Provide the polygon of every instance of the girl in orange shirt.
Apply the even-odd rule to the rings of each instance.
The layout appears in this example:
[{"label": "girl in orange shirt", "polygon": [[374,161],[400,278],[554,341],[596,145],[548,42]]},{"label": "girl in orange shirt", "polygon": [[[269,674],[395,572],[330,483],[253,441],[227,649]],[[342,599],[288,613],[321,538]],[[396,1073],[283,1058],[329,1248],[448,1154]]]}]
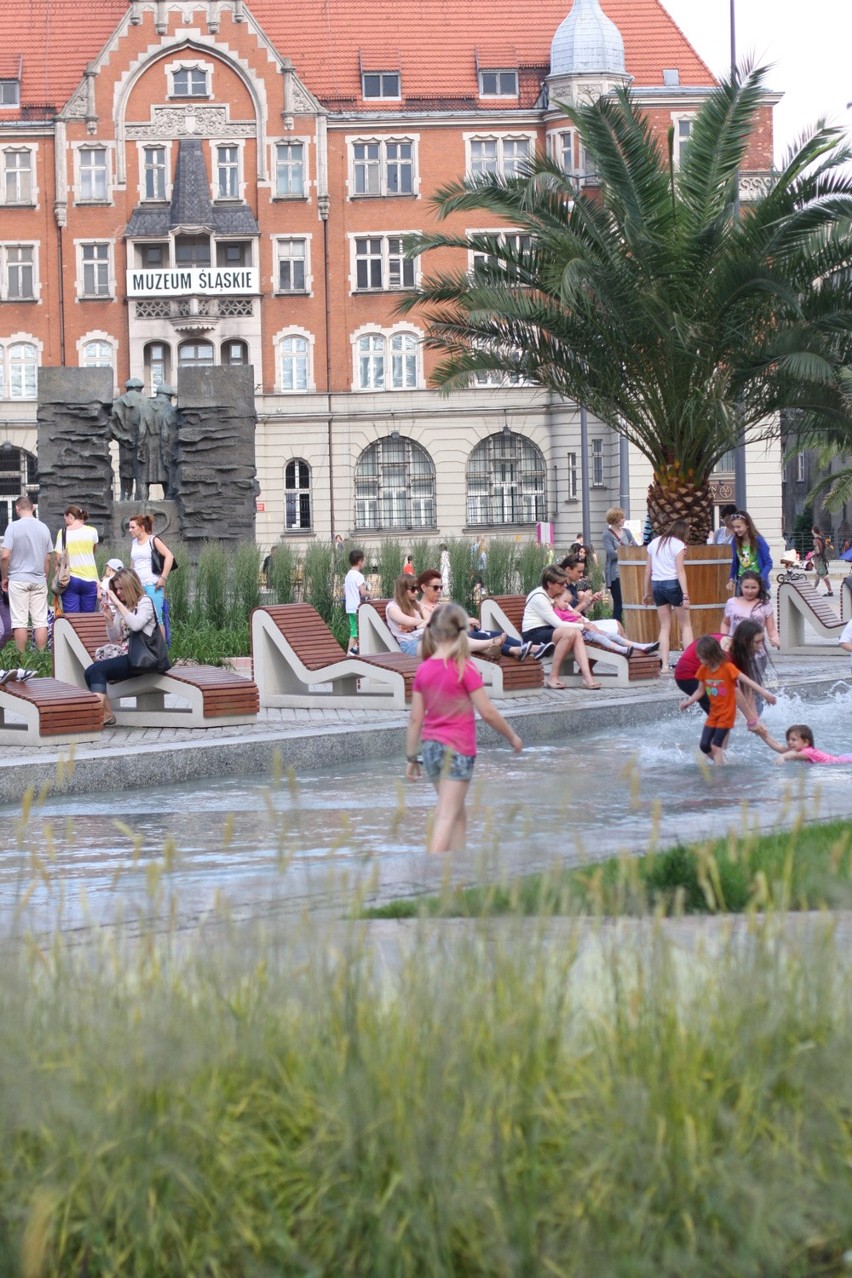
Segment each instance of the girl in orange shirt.
[{"label": "girl in orange shirt", "polygon": [[774,696],[751,679],[730,662],[716,638],[705,634],[696,643],[696,654],[701,662],[696,672],[698,686],[691,696],[680,704],[680,709],[684,710],[705,695],[709,698],[710,708],[700,740],[700,750],[717,764],[725,764],[725,748],[730,731],[734,725],[737,710],[736,695],[738,681],[743,683],[761,696],[770,704],[775,704]]}]

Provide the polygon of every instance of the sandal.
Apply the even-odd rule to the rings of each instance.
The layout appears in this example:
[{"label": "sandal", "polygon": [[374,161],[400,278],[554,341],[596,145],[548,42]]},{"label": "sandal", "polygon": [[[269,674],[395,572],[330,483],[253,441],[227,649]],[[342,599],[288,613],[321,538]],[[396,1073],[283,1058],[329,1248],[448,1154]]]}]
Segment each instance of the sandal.
[{"label": "sandal", "polygon": [[580,686],[585,690],[600,690],[602,687],[601,683],[596,681],[589,682],[591,683],[582,682]]},{"label": "sandal", "polygon": [[110,717],[104,719],[102,724],[103,728],[117,726],[117,718],[113,715]]},{"label": "sandal", "polygon": [[566,690],[566,685],[560,682],[555,682],[555,683],[546,680],[544,686],[553,690]]},{"label": "sandal", "polygon": [[502,654],[501,650],[502,646],[500,642],[496,640],[486,648],[475,654],[481,658],[492,663],[499,664]]}]

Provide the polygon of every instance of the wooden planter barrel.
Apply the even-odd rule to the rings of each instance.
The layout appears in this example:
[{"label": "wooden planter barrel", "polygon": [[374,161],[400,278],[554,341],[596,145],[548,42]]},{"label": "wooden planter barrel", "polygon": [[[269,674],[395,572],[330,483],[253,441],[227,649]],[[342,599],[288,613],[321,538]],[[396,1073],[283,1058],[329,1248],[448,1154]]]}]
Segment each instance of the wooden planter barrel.
[{"label": "wooden planter barrel", "polygon": [[[685,566],[690,598],[690,616],[694,638],[719,631],[728,595],[727,588],[731,564],[731,548],[727,545],[688,546],[686,553]],[[659,637],[659,620],[655,607],[642,604],[647,553],[645,548],[628,546],[619,549],[619,571],[623,603],[622,623],[629,638],[637,642],[653,642]],[[674,650],[681,647],[678,622],[673,614],[671,646]]]}]

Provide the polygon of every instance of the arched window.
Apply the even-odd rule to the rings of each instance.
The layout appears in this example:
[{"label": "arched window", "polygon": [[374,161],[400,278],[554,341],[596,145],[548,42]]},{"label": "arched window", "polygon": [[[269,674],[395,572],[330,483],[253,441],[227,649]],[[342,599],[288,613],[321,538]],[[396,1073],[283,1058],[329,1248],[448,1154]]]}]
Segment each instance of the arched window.
[{"label": "arched window", "polygon": [[38,350],[34,344],[27,342],[17,342],[10,345],[8,349],[9,395],[10,399],[36,399],[37,389]]},{"label": "arched window", "polygon": [[248,364],[248,347],[246,342],[239,340],[227,340],[222,344],[221,351],[221,364],[227,366],[235,366]]},{"label": "arched window", "polygon": [[178,351],[178,367],[212,367],[215,361],[213,344],[206,341],[189,341],[181,344]]},{"label": "arched window", "polygon": [[308,529],[312,528],[311,513],[310,468],[307,462],[301,459],[292,459],[285,467],[285,530]]},{"label": "arched window", "polygon": [[144,364],[145,382],[150,394],[154,394],[161,384],[170,382],[171,372],[171,348],[164,342],[152,342],[147,344],[144,349]]},{"label": "arched window", "polygon": [[546,470],[542,453],[534,444],[505,427],[501,432],[489,436],[474,448],[469,459],[467,469],[467,516],[469,525],[533,524],[545,519],[546,497],[545,492]]},{"label": "arched window", "polygon": [[81,366],[90,368],[99,367],[113,368],[113,348],[110,343],[102,340],[92,340],[85,343],[82,350]]},{"label": "arched window", "polygon": [[409,439],[391,435],[379,440],[363,451],[355,467],[355,528],[431,528],[435,526],[435,473],[431,457],[420,445]]},{"label": "arched window", "polygon": [[308,389],[309,379],[309,342],[307,338],[296,335],[281,337],[279,344],[280,383],[282,391],[304,391]]},{"label": "arched window", "polygon": [[418,353],[419,340],[417,333],[409,331],[392,332],[374,331],[361,334],[355,342],[355,386],[361,390],[400,390],[416,388],[419,384]]}]

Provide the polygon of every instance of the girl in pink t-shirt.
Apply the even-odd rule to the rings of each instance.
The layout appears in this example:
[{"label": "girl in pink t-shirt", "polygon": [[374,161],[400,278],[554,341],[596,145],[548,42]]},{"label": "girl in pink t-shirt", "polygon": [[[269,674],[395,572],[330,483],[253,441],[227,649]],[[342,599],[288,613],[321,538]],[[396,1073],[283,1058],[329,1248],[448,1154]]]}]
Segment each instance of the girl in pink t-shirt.
[{"label": "girl in pink t-shirt", "polygon": [[487,724],[507,738],[516,752],[522,750],[522,741],[490,702],[479,673],[470,660],[467,635],[468,617],[462,608],[451,603],[435,608],[426,628],[422,645],[424,659],[415,674],[411,713],[407,734],[407,779],[414,781],[421,777],[418,750],[422,748],[422,762],[438,794],[429,852],[461,851],[464,847],[466,825],[465,802],[476,756],[475,708]]},{"label": "girl in pink t-shirt", "polygon": [[813,734],[809,725],[799,724],[788,728],[785,735],[786,744],[782,744],[773,739],[762,724],[755,730],[769,747],[778,753],[779,757],[775,762],[798,761],[821,765],[842,764],[852,764],[852,754],[831,755],[815,747]]}]

